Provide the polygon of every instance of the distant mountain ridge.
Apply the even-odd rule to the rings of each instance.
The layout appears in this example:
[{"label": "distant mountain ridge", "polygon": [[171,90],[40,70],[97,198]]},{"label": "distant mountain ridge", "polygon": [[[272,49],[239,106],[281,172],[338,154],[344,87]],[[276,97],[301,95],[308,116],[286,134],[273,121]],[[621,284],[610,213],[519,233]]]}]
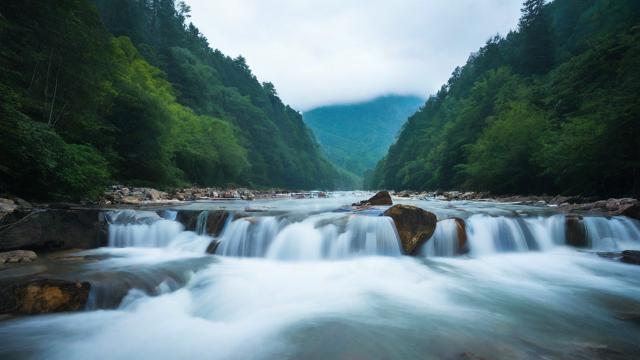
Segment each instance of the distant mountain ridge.
[{"label": "distant mountain ridge", "polygon": [[303,114],[304,120],[313,131],[318,141],[334,164],[361,177],[366,171],[374,168],[376,164],[385,154],[409,116],[416,112],[425,101],[419,97],[415,96],[387,95],[366,102],[325,106],[313,109]]}]

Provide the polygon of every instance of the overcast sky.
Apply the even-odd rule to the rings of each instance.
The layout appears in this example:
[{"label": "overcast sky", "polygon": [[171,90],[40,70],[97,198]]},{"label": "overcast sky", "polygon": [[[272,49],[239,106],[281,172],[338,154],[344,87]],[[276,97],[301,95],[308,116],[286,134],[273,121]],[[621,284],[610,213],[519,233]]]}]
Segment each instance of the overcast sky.
[{"label": "overcast sky", "polygon": [[192,21],[205,34],[212,46],[233,57],[242,54],[260,81],[272,81],[284,102],[301,111],[320,105],[358,101],[389,93],[414,94],[424,97],[435,92],[447,79],[456,66],[464,64],[470,53],[477,50],[490,37],[498,33],[504,34],[517,25],[521,0],[218,0],[186,0],[192,7]]}]

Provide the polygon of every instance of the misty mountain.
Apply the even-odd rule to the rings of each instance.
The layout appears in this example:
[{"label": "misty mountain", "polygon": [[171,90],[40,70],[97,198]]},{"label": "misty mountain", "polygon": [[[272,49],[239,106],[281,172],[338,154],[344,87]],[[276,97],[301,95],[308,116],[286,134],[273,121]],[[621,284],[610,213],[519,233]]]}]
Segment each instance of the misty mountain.
[{"label": "misty mountain", "polygon": [[374,168],[377,161],[381,159],[385,154],[408,117],[417,111],[425,100],[415,96],[406,96],[390,95],[371,100],[366,102],[326,106],[313,109],[303,114],[304,120],[316,135],[317,139],[333,163],[359,176],[367,170]]}]

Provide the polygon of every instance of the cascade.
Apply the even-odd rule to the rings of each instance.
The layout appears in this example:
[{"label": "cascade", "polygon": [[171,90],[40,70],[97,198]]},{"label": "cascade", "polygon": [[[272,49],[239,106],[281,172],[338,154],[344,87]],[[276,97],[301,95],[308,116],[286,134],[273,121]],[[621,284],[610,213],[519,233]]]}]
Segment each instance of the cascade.
[{"label": "cascade", "polygon": [[434,233],[421,250],[421,255],[428,257],[434,257],[438,256],[451,257],[457,254],[459,250],[458,226],[455,219],[447,219],[438,222]]},{"label": "cascade", "polygon": [[206,209],[198,215],[196,225],[195,232],[199,235],[208,235],[206,234],[207,228],[207,222],[209,213]]},{"label": "cascade", "polygon": [[603,217],[587,216],[583,220],[587,235],[587,239],[591,248],[598,250],[621,250],[636,249],[640,248],[640,221],[621,216],[608,218]]},{"label": "cascade", "polygon": [[154,248],[167,248],[184,251],[200,252],[204,253],[211,241],[210,237],[196,234],[196,233],[184,230],[184,226],[175,220],[168,220],[159,216],[154,212],[144,212],[128,210],[109,212],[106,216],[109,226],[109,235],[108,246],[122,248],[131,247]]}]

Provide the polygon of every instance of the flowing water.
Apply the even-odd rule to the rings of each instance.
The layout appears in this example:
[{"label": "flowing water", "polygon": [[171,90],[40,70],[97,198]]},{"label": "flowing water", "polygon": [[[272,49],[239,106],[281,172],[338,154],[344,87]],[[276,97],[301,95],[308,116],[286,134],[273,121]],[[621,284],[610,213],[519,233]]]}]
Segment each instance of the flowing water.
[{"label": "flowing water", "polygon": [[[609,218],[591,216],[583,218],[590,249],[578,250],[565,245],[565,218],[551,208],[475,202],[403,201],[435,212],[439,220],[435,233],[416,257],[403,256],[393,221],[381,215],[385,206],[358,213],[343,206],[363,197],[340,196],[328,199],[191,204],[184,208],[203,210],[193,233],[176,221],[176,211],[154,212],[119,211],[110,213],[109,247],[81,253],[100,260],[85,263],[61,265],[60,273],[89,280],[93,284],[87,312],[12,319],[0,322],[0,358],[71,359],[535,359],[636,359],[640,350],[640,266],[627,265],[599,256],[596,252],[640,248],[640,223],[623,217]],[[207,212],[223,208],[233,213],[218,238],[206,234]],[[220,241],[214,256],[205,253],[211,241]]]}]

